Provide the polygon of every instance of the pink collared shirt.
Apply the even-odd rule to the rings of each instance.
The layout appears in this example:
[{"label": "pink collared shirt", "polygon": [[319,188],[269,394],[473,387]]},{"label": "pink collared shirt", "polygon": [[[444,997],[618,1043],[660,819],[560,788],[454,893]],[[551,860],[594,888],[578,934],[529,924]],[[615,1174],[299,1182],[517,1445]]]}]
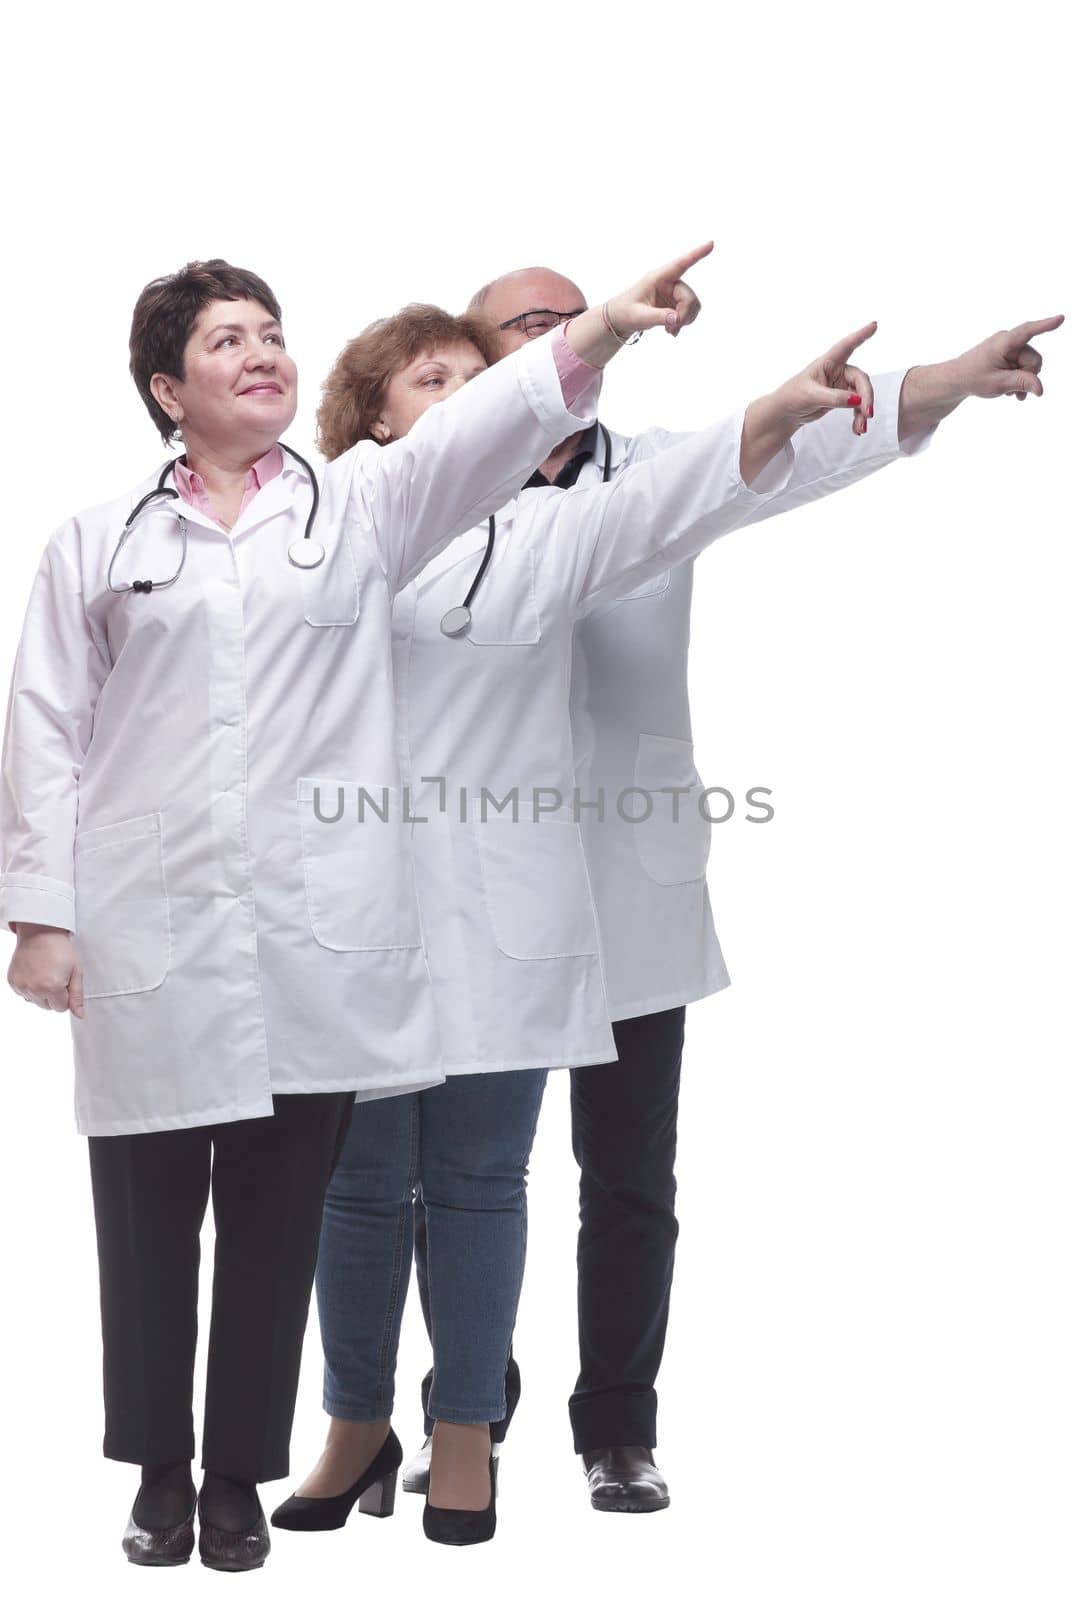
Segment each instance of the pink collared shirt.
[{"label": "pink collared shirt", "polygon": [[[552,351],[565,405],[570,411],[600,375],[600,370],[583,360],[572,348],[566,338],[564,325],[560,325],[553,336]],[[224,527],[211,502],[204,478],[181,462],[177,462],[174,471],[176,487],[183,501]],[[283,468],[283,452],[276,444],[249,469],[245,481],[243,494],[237,520],[263,486],[279,475]]]},{"label": "pink collared shirt", "polygon": [[[191,470],[184,462],[177,462],[174,471],[176,487],[183,501],[224,527],[211,500],[204,480],[198,472]],[[283,452],[276,444],[249,469],[245,479],[242,499],[237,520],[253,499],[260,488],[280,474],[283,468]]]},{"label": "pink collared shirt", "polygon": [[552,351],[565,405],[570,411],[600,375],[601,370],[586,362],[570,346],[565,333],[565,324],[561,324],[555,333]]}]

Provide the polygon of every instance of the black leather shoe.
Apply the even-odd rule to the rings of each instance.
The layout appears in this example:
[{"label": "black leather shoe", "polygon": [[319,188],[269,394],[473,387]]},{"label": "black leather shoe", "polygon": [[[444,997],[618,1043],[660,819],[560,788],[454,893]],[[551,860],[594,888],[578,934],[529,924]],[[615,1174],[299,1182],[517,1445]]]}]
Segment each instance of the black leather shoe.
[{"label": "black leather shoe", "polygon": [[202,1516],[200,1503],[199,1551],[202,1563],[213,1570],[232,1572],[254,1570],[263,1566],[270,1551],[270,1538],[265,1518],[256,1494],[255,1498],[259,1515],[251,1527],[238,1533],[217,1528]]},{"label": "black leather shoe", "polygon": [[606,1512],[652,1512],[668,1508],[670,1503],[668,1486],[656,1468],[651,1448],[620,1445],[582,1453],[582,1460],[594,1509]]},{"label": "black leather shoe", "polygon": [[291,1496],[272,1513],[272,1526],[293,1531],[327,1531],[344,1526],[354,1504],[361,1514],[382,1518],[391,1516],[394,1510],[397,1476],[404,1454],[392,1427],[386,1439],[365,1473],[348,1489],[335,1497],[313,1497]]},{"label": "black leather shoe", "polygon": [[146,1529],[140,1526],[132,1513],[122,1540],[122,1548],[128,1560],[134,1564],[149,1566],[173,1566],[188,1563],[194,1548],[194,1524],[196,1500],[192,1491],[191,1511],[187,1519],[177,1525],[161,1529]]},{"label": "black leather shoe", "polygon": [[426,1501],[423,1514],[423,1527],[426,1537],[435,1542],[458,1546],[478,1544],[493,1539],[496,1529],[496,1493],[497,1459],[493,1451],[489,1460],[490,1486],[490,1499],[487,1507],[479,1511],[464,1510],[436,1507]]}]

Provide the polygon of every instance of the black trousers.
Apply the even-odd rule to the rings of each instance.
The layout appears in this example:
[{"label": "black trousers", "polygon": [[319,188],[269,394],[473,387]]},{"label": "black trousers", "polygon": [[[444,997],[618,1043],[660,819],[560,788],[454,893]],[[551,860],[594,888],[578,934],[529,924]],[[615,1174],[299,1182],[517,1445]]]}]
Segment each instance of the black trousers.
[{"label": "black trousers", "polygon": [[[613,1063],[570,1070],[572,1146],[580,1169],[580,1221],[577,1256],[580,1371],[568,1408],[577,1453],[619,1444],[655,1446],[657,1417],[656,1381],[664,1352],[677,1237],[675,1164],[678,1104],[685,1018],[685,1006],[612,1024],[619,1058]],[[520,1372],[511,1354],[507,1375],[507,1418],[492,1427],[492,1439],[503,1439],[520,1393]],[[415,1248],[421,1303],[429,1325],[425,1288],[425,1245],[422,1204],[417,1203]],[[426,1400],[431,1374],[427,1375],[421,1397]]]},{"label": "black trousers", "polygon": [[319,1239],[324,1194],[351,1120],[353,1094],[274,1096],[274,1116],[166,1132],[89,1138],[89,1149],[100,1271],[107,1457],[147,1465],[187,1461],[195,1455],[192,1411],[201,1223],[211,1194],[216,1232],[202,1455],[205,1470],[255,1483],[285,1476],[301,1355]]},{"label": "black trousers", "polygon": [[684,1007],[613,1023],[618,1062],[571,1071],[572,1146],[581,1172],[578,1248],[578,1320],[581,1369],[568,1408],[577,1453],[619,1444],[656,1445],[657,1379],[665,1344],[677,1237],[675,1164],[678,1104],[685,1017]]}]

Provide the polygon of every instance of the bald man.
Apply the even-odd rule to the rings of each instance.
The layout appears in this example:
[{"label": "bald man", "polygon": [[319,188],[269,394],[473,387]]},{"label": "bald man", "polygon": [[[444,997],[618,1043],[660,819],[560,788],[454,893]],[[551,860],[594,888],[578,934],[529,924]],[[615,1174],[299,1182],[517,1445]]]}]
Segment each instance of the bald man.
[{"label": "bald man", "polygon": [[[580,1371],[569,1405],[572,1432],[596,1510],[655,1511],[669,1506],[668,1488],[655,1463],[658,1375],[664,1348],[677,1234],[674,1163],[685,1006],[729,985],[713,922],[705,875],[711,829],[698,806],[687,683],[693,562],[686,562],[576,623],[571,706],[577,788],[583,800],[607,795],[607,818],[582,808],[581,827],[595,904],[617,1062],[571,1070],[572,1140],[581,1175],[578,1280]],[[1058,316],[995,334],[953,361],[874,376],[874,422],[859,432],[840,411],[816,427],[825,441],[813,477],[850,481],[924,448],[938,423],[969,396],[1040,393],[1040,355],[1026,341],[1063,321]],[[584,310],[588,300],[573,281],[545,268],[508,273],[480,290],[469,305],[497,329],[502,356]],[[631,439],[596,425],[563,441],[524,488],[612,481],[628,466],[678,443],[681,436],[654,429]],[[632,788],[689,790],[674,825],[669,808],[649,822],[624,826],[613,813],[616,796]],[[521,1386],[512,1356],[507,1373],[507,1419],[490,1430],[496,1445],[504,1438]],[[416,1271],[426,1312],[424,1215],[417,1204]],[[423,1492],[427,1447],[406,1472],[404,1488]]]}]

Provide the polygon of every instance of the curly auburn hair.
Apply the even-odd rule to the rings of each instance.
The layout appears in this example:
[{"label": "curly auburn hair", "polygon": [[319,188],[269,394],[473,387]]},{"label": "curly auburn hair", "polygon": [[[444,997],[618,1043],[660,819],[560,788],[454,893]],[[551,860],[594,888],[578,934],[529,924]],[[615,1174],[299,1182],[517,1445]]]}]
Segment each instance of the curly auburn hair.
[{"label": "curly auburn hair", "polygon": [[181,436],[174,422],[158,404],[151,391],[151,380],[158,371],[184,381],[184,350],[201,311],[213,301],[255,300],[280,324],[281,307],[264,279],[247,269],[237,268],[219,258],[191,262],[178,272],[153,280],[143,288],[135,305],[129,339],[130,371],[148,411],[166,446]]},{"label": "curly auburn hair", "polygon": [[496,335],[483,319],[469,314],[456,316],[436,306],[413,303],[389,317],[374,322],[345,346],[324,382],[317,417],[317,434],[320,451],[329,460],[335,459],[361,440],[374,438],[370,429],[383,407],[387,387],[392,377],[419,357],[453,344],[470,343],[490,366],[501,357]]}]

